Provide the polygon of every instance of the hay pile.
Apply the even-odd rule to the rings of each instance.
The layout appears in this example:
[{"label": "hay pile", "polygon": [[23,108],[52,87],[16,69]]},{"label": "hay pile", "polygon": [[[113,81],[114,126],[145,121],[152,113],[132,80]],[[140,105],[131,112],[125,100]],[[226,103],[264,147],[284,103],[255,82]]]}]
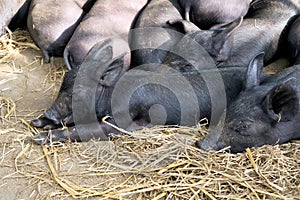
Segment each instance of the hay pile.
[{"label": "hay pile", "polygon": [[35,50],[39,50],[39,49],[33,42],[28,32],[26,31],[18,30],[14,32],[15,33],[10,32],[0,37],[0,63],[8,62],[12,60],[10,59],[13,54],[17,54],[21,52],[23,50],[29,47],[35,49]]},{"label": "hay pile", "polygon": [[[150,129],[146,129],[134,133],[130,136],[122,136],[111,142],[96,142],[69,144],[61,144],[56,146],[40,147],[28,143],[16,159],[16,167],[19,173],[40,184],[48,183],[57,189],[43,194],[53,198],[61,198],[71,196],[77,198],[97,197],[115,199],[299,199],[300,189],[300,143],[295,142],[282,145],[268,146],[249,150],[245,153],[235,154],[226,153],[222,151],[207,153],[193,146],[194,141],[205,131],[201,128],[175,127],[157,127]],[[43,155],[38,156],[31,154],[37,148],[43,148]],[[40,166],[47,161],[47,166]],[[30,171],[24,166],[30,166]]]},{"label": "hay pile", "polygon": [[[0,194],[3,187],[7,193],[17,188],[15,199],[64,199],[77,198],[100,199],[300,199],[300,141],[295,141],[283,145],[269,146],[253,149],[248,149],[246,153],[232,154],[223,151],[215,152],[204,152],[194,146],[195,141],[203,137],[207,132],[202,125],[193,128],[185,127],[156,127],[135,132],[128,135],[116,136],[114,140],[105,142],[93,141],[85,143],[70,143],[47,146],[40,146],[33,143],[30,138],[40,130],[33,129],[27,122],[41,114],[44,110],[21,109],[21,100],[1,97],[0,93],[0,151]],[[42,95],[46,91],[56,93],[57,89],[50,82],[55,81],[63,75],[65,71],[52,68],[42,80],[44,80]],[[10,43],[0,43],[9,45],[0,47],[0,58],[8,58],[7,49],[19,51],[23,48],[28,48],[31,44],[25,34],[25,45],[21,44],[19,39],[15,39]],[[0,63],[9,61],[2,59]],[[52,73],[59,74],[59,76],[51,75]],[[23,32],[20,37],[24,36]]]}]

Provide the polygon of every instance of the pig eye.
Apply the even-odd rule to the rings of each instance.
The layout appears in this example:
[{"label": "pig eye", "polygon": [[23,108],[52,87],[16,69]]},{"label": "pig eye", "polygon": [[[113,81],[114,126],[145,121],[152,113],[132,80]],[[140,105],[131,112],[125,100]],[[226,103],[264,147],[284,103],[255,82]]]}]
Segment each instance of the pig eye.
[{"label": "pig eye", "polygon": [[238,132],[242,132],[242,131],[247,129],[252,123],[251,121],[240,121],[234,128],[235,131]]}]

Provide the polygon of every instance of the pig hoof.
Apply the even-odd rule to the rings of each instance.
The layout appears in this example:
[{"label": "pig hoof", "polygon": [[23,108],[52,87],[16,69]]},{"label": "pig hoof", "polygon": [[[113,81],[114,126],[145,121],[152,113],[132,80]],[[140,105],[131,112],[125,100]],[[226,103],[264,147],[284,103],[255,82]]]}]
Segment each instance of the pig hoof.
[{"label": "pig hoof", "polygon": [[40,133],[33,138],[33,140],[37,143],[41,145],[44,144],[49,144],[49,140],[50,142],[48,132],[43,132],[41,133]]},{"label": "pig hoof", "polygon": [[46,63],[50,63],[50,57],[48,51],[44,50],[42,50]]},{"label": "pig hoof", "polygon": [[48,124],[44,126],[43,129],[46,130],[51,130],[57,128],[58,128],[58,126],[53,124]]},{"label": "pig hoof", "polygon": [[65,136],[64,131],[65,130],[53,130],[55,131],[43,132],[42,132],[37,135],[33,138],[34,142],[41,145],[44,144],[50,144],[54,142],[65,142],[69,138]]},{"label": "pig hoof", "polygon": [[46,125],[50,123],[51,121],[45,118],[37,118],[39,119],[35,119],[31,121],[31,125],[37,128],[42,128]]},{"label": "pig hoof", "polygon": [[35,127],[40,128],[41,126],[41,121],[39,119],[35,119],[31,121],[31,125]]},{"label": "pig hoof", "polygon": [[40,117],[42,118],[35,119],[31,121],[31,125],[37,128],[42,128],[46,130],[48,130],[53,129],[57,127],[52,121],[53,120],[48,119],[44,117]]}]

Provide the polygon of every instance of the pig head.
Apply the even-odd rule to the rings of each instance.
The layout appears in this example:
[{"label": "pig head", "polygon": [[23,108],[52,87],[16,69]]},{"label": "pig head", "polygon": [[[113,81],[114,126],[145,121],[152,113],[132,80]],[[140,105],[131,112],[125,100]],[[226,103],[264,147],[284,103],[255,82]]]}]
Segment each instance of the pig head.
[{"label": "pig head", "polygon": [[258,147],[267,144],[275,145],[283,143],[293,139],[300,138],[300,126],[296,124],[300,118],[299,111],[299,90],[300,66],[294,66],[283,71],[264,80],[259,80],[259,73],[248,71],[247,78],[244,91],[240,93],[239,97],[227,108],[223,114],[222,120],[214,127],[210,128],[209,133],[204,139],[197,141],[197,146],[205,150],[219,150],[229,146],[231,152],[241,152],[250,147]]}]

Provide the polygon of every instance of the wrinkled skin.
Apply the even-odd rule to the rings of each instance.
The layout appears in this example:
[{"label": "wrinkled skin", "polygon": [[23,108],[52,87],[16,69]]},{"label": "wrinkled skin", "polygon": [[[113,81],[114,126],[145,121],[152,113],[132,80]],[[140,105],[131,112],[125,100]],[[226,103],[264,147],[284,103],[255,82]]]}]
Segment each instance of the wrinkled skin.
[{"label": "wrinkled skin", "polygon": [[197,25],[201,29],[215,29],[221,26],[229,23],[241,17],[245,16],[248,10],[251,0],[227,0],[226,3],[222,0],[179,0],[180,4],[184,8],[184,12],[185,20],[190,21]]},{"label": "wrinkled skin", "polygon": [[[101,44],[101,41],[91,51],[81,66],[83,69],[89,67],[93,72],[83,73],[77,73],[71,70],[65,78],[58,98],[51,108],[40,118],[32,121],[32,125],[36,127],[47,128],[55,128],[62,122],[68,121],[69,125],[68,131],[60,130],[53,130],[55,132],[43,133],[36,136],[35,141],[39,143],[48,143],[50,135],[52,141],[63,141],[67,139],[79,141],[85,141],[92,138],[101,138],[101,136],[108,136],[111,132],[118,133],[118,131],[103,123],[93,129],[88,124],[94,120],[90,116],[95,110],[99,121],[106,115],[112,116],[111,123],[115,124],[126,130],[133,130],[140,129],[141,127],[167,124],[172,125],[177,124],[190,126],[194,125],[201,119],[205,117],[210,118],[214,122],[219,117],[226,106],[235,99],[243,87],[246,73],[245,67],[239,67],[196,69],[189,67],[189,70],[181,66],[176,66],[176,62],[165,65],[153,64],[133,69],[127,71],[120,59],[122,56],[118,58],[112,59],[111,47],[107,43]],[[81,84],[74,87],[72,92],[65,90],[72,81],[72,74],[83,76],[83,80],[88,80],[88,86],[82,80]],[[99,65],[106,67],[98,82],[90,84],[98,77],[97,72]],[[80,118],[79,122],[84,128],[78,132],[77,127],[72,127],[75,117]],[[256,74],[257,62],[251,62],[248,68],[254,68]],[[73,105],[80,109],[79,116],[74,115]],[[95,98],[94,109],[89,100]],[[91,137],[86,136],[87,132],[94,133]],[[97,85],[97,89],[93,92],[92,85]],[[74,99],[76,94],[82,98],[78,100]],[[66,91],[70,93],[68,97],[60,95],[66,94]],[[207,58],[202,61],[204,67],[205,65]],[[65,112],[65,119],[60,114]],[[74,119],[70,117],[69,112],[73,115]],[[67,137],[69,131],[72,136]]]},{"label": "wrinkled skin", "polygon": [[73,35],[68,43],[64,52],[64,59],[67,66],[70,69],[77,67],[81,64],[88,52],[97,42],[102,41],[108,38],[116,36],[122,36],[126,41],[132,22],[139,11],[147,2],[147,0],[137,0],[133,1],[119,0],[114,1],[112,4],[110,0],[98,0],[94,5],[87,15],[84,17],[79,25],[76,29]]},{"label": "wrinkled skin", "polygon": [[6,33],[6,28],[11,22],[11,27],[9,27],[13,29],[16,27],[24,23],[24,19],[26,19],[28,7],[30,3],[30,0],[4,0],[0,2],[0,36],[1,36]]},{"label": "wrinkled skin", "polygon": [[42,51],[46,62],[50,62],[50,57],[55,56],[62,57],[64,49],[67,43],[70,39],[75,29],[78,25],[85,14],[89,11],[93,4],[94,4],[95,0],[66,0],[62,1],[42,0],[32,0],[29,11],[27,22],[27,26],[30,34],[34,41]]},{"label": "wrinkled skin", "polygon": [[266,1],[262,0],[258,0],[252,2],[248,13],[240,24],[241,18],[223,27],[220,27],[215,30],[201,30],[196,28],[192,23],[185,20],[179,20],[171,22],[175,26],[183,26],[184,30],[195,38],[195,40],[201,44],[215,60],[216,64],[219,66],[247,66],[251,59],[260,52],[265,51],[265,63],[270,62],[275,55],[281,41],[282,34],[291,17],[299,12],[299,8],[294,4],[289,1],[283,0],[272,0]]},{"label": "wrinkled skin", "polygon": [[296,64],[294,65],[300,64],[300,17],[298,16],[295,20],[291,26],[291,27],[289,31],[287,40],[289,49],[290,50],[290,54],[292,58],[292,64]]},{"label": "wrinkled skin", "polygon": [[300,72],[300,66],[298,65],[283,70],[277,74],[263,80],[260,84],[258,83],[252,85],[245,89],[233,103],[229,106],[224,114],[226,116],[224,124],[221,122],[215,127],[210,130],[208,135],[204,139],[197,142],[197,146],[205,150],[219,150],[228,146],[230,146],[230,152],[243,152],[247,147],[258,147],[267,144],[273,145],[283,143],[293,139],[300,139],[300,128],[299,124],[300,116],[299,112]]},{"label": "wrinkled skin", "polygon": [[[176,31],[183,32],[176,27],[172,26],[167,22],[170,20],[175,20],[182,19],[181,13],[183,12],[179,4],[178,0],[151,0],[143,9],[139,14],[133,23],[131,28],[136,29],[146,30],[141,34],[137,34],[133,31],[129,38],[130,44],[130,48],[134,50],[132,53],[131,62],[131,67],[133,68],[140,65],[154,63],[162,63],[166,55],[168,50],[173,48],[172,47],[181,39],[182,35]],[[147,48],[152,47],[154,48]]]}]

